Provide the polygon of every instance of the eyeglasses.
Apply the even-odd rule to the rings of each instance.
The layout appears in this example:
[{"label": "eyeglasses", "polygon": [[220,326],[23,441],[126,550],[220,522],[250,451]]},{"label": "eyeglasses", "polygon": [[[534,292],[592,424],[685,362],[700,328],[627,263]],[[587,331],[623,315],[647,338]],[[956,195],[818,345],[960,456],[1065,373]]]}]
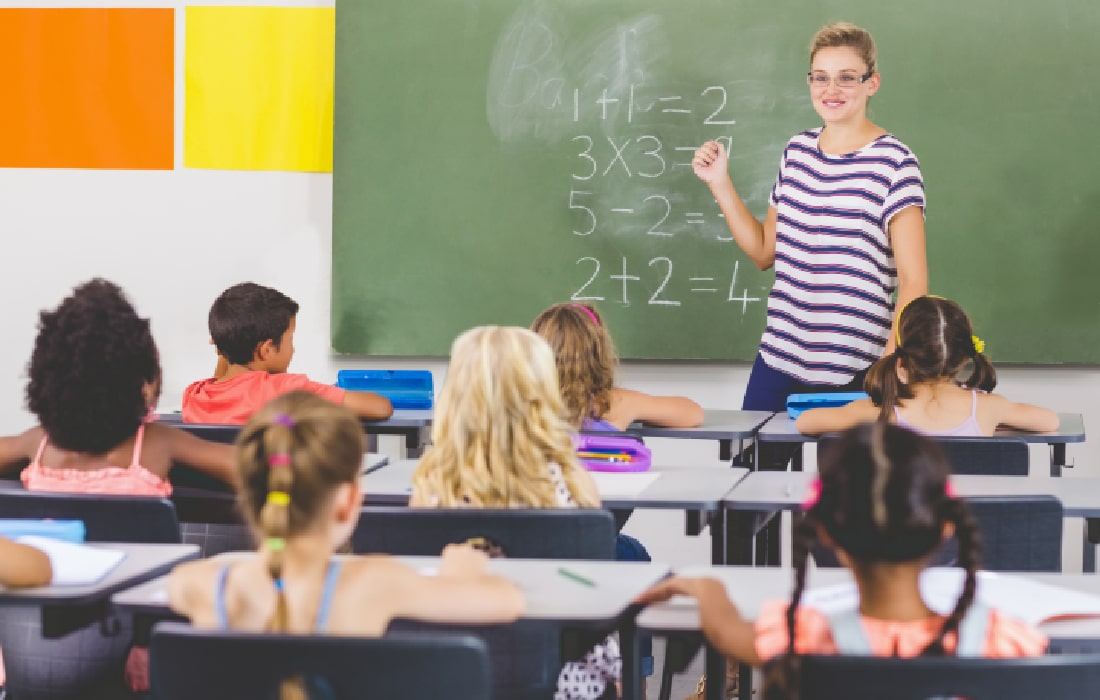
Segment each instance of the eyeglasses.
[{"label": "eyeglasses", "polygon": [[853,88],[865,82],[874,74],[874,70],[872,69],[861,75],[853,71],[843,72],[834,77],[822,71],[811,72],[807,73],[807,82],[811,87],[826,88],[832,80],[841,88]]}]

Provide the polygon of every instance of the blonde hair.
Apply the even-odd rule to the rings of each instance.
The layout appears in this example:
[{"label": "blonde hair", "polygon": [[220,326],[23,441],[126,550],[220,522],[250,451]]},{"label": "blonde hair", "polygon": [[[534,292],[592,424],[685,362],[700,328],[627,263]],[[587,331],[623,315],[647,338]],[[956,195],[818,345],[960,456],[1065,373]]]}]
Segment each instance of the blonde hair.
[{"label": "blonde hair", "polygon": [[569,425],[565,420],[551,352],[545,342],[530,330],[516,327],[483,326],[464,332],[454,342],[447,376],[438,399],[432,431],[432,445],[421,460],[413,478],[414,499],[424,502],[436,501],[440,506],[511,507],[545,508],[557,506],[556,488],[549,465],[556,463],[573,498],[581,507],[599,507],[598,495],[580,487],[576,478],[579,469]]},{"label": "blonde hair", "polygon": [[243,428],[237,440],[237,462],[241,478],[241,499],[245,515],[253,529],[262,537],[267,559],[267,567],[277,591],[276,610],[268,625],[269,631],[285,631],[288,626],[287,601],[281,587],[283,552],[288,538],[310,530],[338,485],[355,482],[359,474],[364,448],[362,427],[357,418],[347,410],[312,393],[297,391],[275,398],[257,412]]},{"label": "blonde hair", "polygon": [[563,303],[552,306],[538,315],[531,328],[548,342],[554,354],[560,388],[569,422],[577,429],[581,429],[586,418],[601,419],[610,409],[611,392],[614,386],[614,373],[618,358],[613,342],[599,313],[592,305],[574,303]]},{"label": "blonde hair", "polygon": [[811,63],[818,52],[823,48],[843,47],[854,48],[866,65],[869,71],[873,72],[877,70],[877,50],[874,40],[868,31],[851,23],[845,22],[833,22],[822,27],[813,38],[810,49],[810,59]]}]

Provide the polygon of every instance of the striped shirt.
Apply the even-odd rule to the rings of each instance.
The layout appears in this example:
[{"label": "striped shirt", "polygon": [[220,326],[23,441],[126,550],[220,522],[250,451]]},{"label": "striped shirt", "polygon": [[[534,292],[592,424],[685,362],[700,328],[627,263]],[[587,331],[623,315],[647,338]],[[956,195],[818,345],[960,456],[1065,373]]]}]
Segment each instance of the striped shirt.
[{"label": "striped shirt", "polygon": [[759,352],[768,366],[809,384],[843,385],[881,356],[891,328],[897,271],[887,231],[890,220],[898,212],[910,206],[925,207],[923,182],[917,159],[909,148],[887,133],[856,152],[837,156],[822,153],[818,146],[821,127],[794,136],[786,146],[769,203],[777,210],[775,261],[775,281],[768,300],[767,322]]}]

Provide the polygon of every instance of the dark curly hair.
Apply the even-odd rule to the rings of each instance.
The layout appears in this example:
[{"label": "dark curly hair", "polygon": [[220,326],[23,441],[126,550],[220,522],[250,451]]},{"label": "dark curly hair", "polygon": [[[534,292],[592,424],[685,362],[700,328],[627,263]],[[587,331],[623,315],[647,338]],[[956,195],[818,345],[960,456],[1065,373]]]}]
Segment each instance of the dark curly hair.
[{"label": "dark curly hair", "polygon": [[252,361],[257,346],[270,339],[278,349],[282,337],[300,308],[297,303],[277,290],[250,282],[246,282],[229,287],[213,303],[208,316],[209,332],[219,353],[231,364],[246,365]]},{"label": "dark curly hair", "polygon": [[97,278],[78,286],[55,310],[41,312],[37,336],[28,371],[27,406],[36,416],[51,442],[62,449],[101,455],[135,434],[148,410],[144,387],[147,382],[159,385],[161,374],[158,352],[147,319],[139,317],[119,287],[111,282]]}]

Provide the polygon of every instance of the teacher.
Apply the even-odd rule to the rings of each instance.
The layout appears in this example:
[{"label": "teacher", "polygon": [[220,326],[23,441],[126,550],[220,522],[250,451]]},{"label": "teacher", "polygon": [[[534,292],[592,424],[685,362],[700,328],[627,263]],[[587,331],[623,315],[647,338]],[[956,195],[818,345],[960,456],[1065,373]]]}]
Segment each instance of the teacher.
[{"label": "teacher", "polygon": [[927,291],[923,182],[917,158],[904,143],[867,118],[868,101],[880,88],[874,40],[867,31],[849,23],[830,23],[817,32],[811,45],[808,79],[811,102],[825,125],[794,135],[784,149],[764,222],[756,220],[734,188],[728,172],[728,156],[720,142],[707,142],[696,150],[692,163],[695,174],[708,184],[740,249],[762,270],[775,266],[775,281],[768,298],[767,321],[743,400],[743,410],[783,411],[789,394],[823,391],[860,391],[867,368],[886,352],[893,351],[895,309]]}]

